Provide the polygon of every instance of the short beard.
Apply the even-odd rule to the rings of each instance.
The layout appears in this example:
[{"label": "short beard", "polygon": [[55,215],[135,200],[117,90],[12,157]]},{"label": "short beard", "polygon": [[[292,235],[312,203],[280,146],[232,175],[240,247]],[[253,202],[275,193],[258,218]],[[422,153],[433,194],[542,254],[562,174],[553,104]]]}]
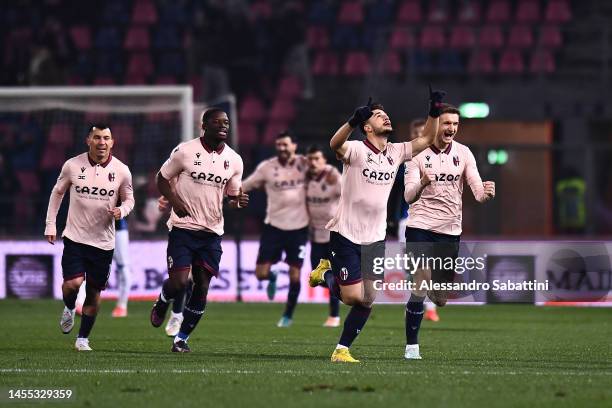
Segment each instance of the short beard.
[{"label": "short beard", "polygon": [[380,137],[384,137],[388,138],[394,133],[393,129],[389,129],[391,130],[383,130],[375,132],[374,133],[375,136]]}]

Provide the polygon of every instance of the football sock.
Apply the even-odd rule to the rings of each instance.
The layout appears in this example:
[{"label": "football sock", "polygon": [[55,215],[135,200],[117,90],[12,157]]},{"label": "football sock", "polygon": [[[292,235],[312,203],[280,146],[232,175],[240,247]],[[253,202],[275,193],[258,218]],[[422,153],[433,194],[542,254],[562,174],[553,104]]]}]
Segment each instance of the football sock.
[{"label": "football sock", "polygon": [[118,298],[117,305],[118,307],[126,309],[127,307],[128,300],[131,287],[131,279],[130,270],[124,265],[117,265],[117,271],[119,283],[118,288]]},{"label": "football sock", "polygon": [[323,276],[326,286],[329,288],[330,292],[330,296],[334,296],[339,299],[340,299],[340,289],[338,284],[337,283],[333,273],[331,270],[324,272]]},{"label": "football sock", "polygon": [[190,279],[187,284],[184,292],[177,295],[173,302],[172,311],[177,314],[181,314],[185,305],[185,301],[191,297],[192,292],[193,288],[193,284]]},{"label": "football sock", "polygon": [[175,288],[174,290],[174,285],[171,284],[170,279],[166,279],[163,284],[162,287],[160,294],[159,299],[165,303],[169,303],[175,299],[177,294]]},{"label": "football sock", "polygon": [[283,315],[291,320],[297,302],[301,287],[301,283],[299,282],[290,282],[289,287],[288,296],[285,311]]},{"label": "football sock", "polygon": [[412,294],[406,306],[405,320],[406,344],[418,344],[418,334],[424,313],[424,301],[425,297],[422,297]]},{"label": "football sock", "polygon": [[361,305],[353,305],[346,318],[340,339],[339,344],[349,348],[365,325],[371,312],[371,308],[367,308]]},{"label": "football sock", "polygon": [[91,316],[84,314],[82,314],[81,319],[81,323],[78,336],[80,338],[88,338],[89,335],[92,329],[96,319],[96,316]]},{"label": "football sock", "polygon": [[78,294],[78,290],[67,295],[63,293],[63,300],[65,305],[68,309],[73,310],[75,309],[75,305],[77,298]]},{"label": "football sock", "polygon": [[329,304],[330,308],[330,316],[333,317],[339,317],[339,299],[330,292]]},{"label": "football sock", "polygon": [[203,315],[206,305],[206,298],[207,294],[202,292],[201,288],[197,287],[193,289],[192,294],[184,308],[183,313],[184,318],[178,336],[179,338],[186,340],[197,325]]}]

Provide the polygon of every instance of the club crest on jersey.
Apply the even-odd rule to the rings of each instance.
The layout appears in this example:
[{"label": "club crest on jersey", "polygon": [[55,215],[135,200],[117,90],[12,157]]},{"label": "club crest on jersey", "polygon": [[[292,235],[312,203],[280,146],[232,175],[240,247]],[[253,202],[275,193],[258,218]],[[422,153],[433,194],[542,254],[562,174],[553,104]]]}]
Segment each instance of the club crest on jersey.
[{"label": "club crest on jersey", "polygon": [[346,281],[348,278],[348,271],[346,267],[342,267],[341,269],[340,276],[341,280]]},{"label": "club crest on jersey", "polygon": [[387,156],[388,161],[390,165],[393,165],[394,163],[393,159],[389,156]]},{"label": "club crest on jersey", "polygon": [[115,180],[115,173],[113,172],[111,173],[109,173],[108,175],[108,179],[111,183],[112,182]]},{"label": "club crest on jersey", "polygon": [[455,166],[459,166],[460,160],[459,162],[459,158],[456,154],[454,157],[453,155],[453,162]]},{"label": "club crest on jersey", "polygon": [[224,168],[226,171],[229,167],[229,160],[225,160],[224,163]]},{"label": "club crest on jersey", "polygon": [[326,188],[326,184],[322,184],[321,186],[321,190],[324,191],[326,191],[327,187]]}]

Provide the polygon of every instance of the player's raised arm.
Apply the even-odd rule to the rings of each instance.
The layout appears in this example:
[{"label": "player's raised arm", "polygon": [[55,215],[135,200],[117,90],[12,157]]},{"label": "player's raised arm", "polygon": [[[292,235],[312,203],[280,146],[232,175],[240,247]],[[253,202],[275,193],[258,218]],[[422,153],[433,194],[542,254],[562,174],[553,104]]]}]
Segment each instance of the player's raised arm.
[{"label": "player's raised arm", "polygon": [[433,143],[438,132],[439,124],[439,117],[443,106],[442,101],[447,92],[440,90],[432,90],[431,85],[429,85],[429,100],[430,104],[428,116],[423,132],[421,136],[411,141],[412,147],[412,153],[413,157],[420,153]]},{"label": "player's raised arm", "polygon": [[330,148],[340,157],[344,156],[348,147],[346,143],[352,131],[366,121],[372,116],[372,112],[371,107],[372,99],[370,96],[367,105],[359,107],[355,110],[351,118],[336,131],[330,141]]},{"label": "player's raised arm", "polygon": [[57,232],[56,227],[56,219],[61,203],[66,191],[71,184],[69,162],[66,162],[63,166],[59,175],[56,183],[52,190],[49,201],[46,219],[46,225],[44,235],[49,243],[54,244]]},{"label": "player's raised arm", "polygon": [[266,162],[261,162],[256,168],[251,175],[242,181],[242,188],[243,192],[247,192],[258,189],[263,187],[265,183],[265,176],[263,167],[265,166]]},{"label": "player's raised arm", "polygon": [[420,198],[422,192],[426,186],[430,184],[434,177],[432,174],[425,174],[421,175],[418,163],[416,160],[412,160],[406,163],[406,168],[404,176],[404,198],[408,204],[412,204]]},{"label": "player's raised arm", "polygon": [[495,183],[492,181],[486,181],[483,183],[477,168],[475,158],[470,150],[468,157],[465,170],[465,178],[472,191],[475,198],[479,203],[485,202],[495,197]]}]

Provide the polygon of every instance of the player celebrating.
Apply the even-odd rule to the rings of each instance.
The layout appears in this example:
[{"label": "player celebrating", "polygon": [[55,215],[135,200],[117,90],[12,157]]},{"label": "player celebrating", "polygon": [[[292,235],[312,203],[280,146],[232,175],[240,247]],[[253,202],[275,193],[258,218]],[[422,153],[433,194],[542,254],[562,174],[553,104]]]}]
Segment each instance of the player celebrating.
[{"label": "player celebrating", "polygon": [[[491,181],[482,182],[476,166],[475,158],[467,146],[454,141],[459,126],[459,110],[452,105],[442,104],[439,129],[434,144],[418,155],[406,165],[404,198],[410,205],[406,233],[407,252],[420,256],[444,259],[450,257],[454,260],[458,256],[460,237],[462,229],[462,196],[464,179],[470,187],[477,201],[481,203],[492,199],[495,195],[495,184]],[[434,269],[417,269],[414,279],[417,289],[413,291],[406,307],[405,322],[407,342],[405,353],[405,359],[422,359],[419,352],[418,333],[423,315],[423,302],[426,295],[438,306],[444,306],[447,298],[447,291],[431,291],[419,290],[422,280],[431,280],[438,282],[453,282],[454,270]]]},{"label": "player celebrating", "polygon": [[[96,124],[90,127],[86,142],[90,150],[66,161],[51,194],[46,219],[45,237],[49,243],[54,244],[56,237],[56,217],[65,193],[70,189],[70,200],[66,227],[62,234],[64,245],[62,260],[62,269],[64,281],[62,285],[63,300],[65,305],[60,322],[60,327],[63,333],[68,334],[74,326],[75,304],[80,285],[86,280],[86,296],[82,312],[81,324],[75,346],[78,351],[91,351],[88,338],[93,326],[100,307],[100,293],[107,285],[115,242],[115,230],[114,221],[125,217],[134,208],[134,203],[131,174],[127,166],[111,155],[114,140],[108,125]],[[122,204],[117,206],[118,199]]]},{"label": "player celebrating", "polygon": [[[342,190],[338,211],[327,227],[331,232],[330,241],[332,274],[322,268],[315,269],[310,276],[310,285],[315,286],[324,283],[346,304],[353,306],[346,318],[340,340],[331,357],[332,362],[359,362],[349,353],[349,348],[368,320],[375,297],[374,281],[383,278],[373,274],[372,263],[374,258],[384,257],[387,202],[399,165],[419,153],[432,143],[438,126],[439,107],[445,92],[430,90],[430,113],[423,136],[410,142],[400,143],[389,143],[388,138],[393,132],[391,121],[381,105],[371,103],[371,97],[366,106],[358,107],[349,121],[339,128],[330,141],[330,147],[343,160]],[[362,141],[346,141],[355,127],[360,128],[367,138]]]},{"label": "player celebrating", "polygon": [[300,272],[305,255],[309,219],[306,204],[306,176],[308,168],[305,156],[296,154],[297,146],[294,136],[286,131],[278,135],[275,142],[277,156],[260,163],[252,174],[242,183],[245,192],[264,187],[267,195],[267,207],[255,270],[257,279],[269,281],[267,289],[268,298],[272,300],[276,290],[277,272],[271,270],[271,265],[281,260],[282,253],[285,252],[285,261],[289,266],[289,290],[285,310],[276,327],[290,327],[300,291]]},{"label": "player celebrating", "polygon": [[[248,206],[248,196],[241,191],[243,164],[241,157],[225,143],[229,132],[229,120],[227,114],[219,108],[210,108],[203,113],[201,127],[201,137],[181,144],[175,148],[157,175],[157,185],[161,194],[166,197],[172,208],[168,224],[170,229],[167,252],[169,278],[164,281],[161,292],[151,311],[150,319],[153,326],[158,328],[163,323],[170,302],[185,291],[190,269],[194,280],[193,291],[183,310],[183,319],[180,330],[173,340],[172,352],[190,352],[187,340],[204,313],[209,285],[212,277],[218,275],[222,251],[221,244],[224,224],[222,208],[224,196],[228,196],[231,208],[242,208]],[[177,177],[176,185],[172,187],[169,181]]]},{"label": "player celebrating", "polygon": [[[324,228],[336,211],[340,195],[340,174],[336,168],[328,164],[320,146],[314,145],[307,150],[307,158],[309,166],[306,197],[308,210],[310,218],[310,232],[311,250],[310,257],[312,266],[317,265],[320,261],[329,263],[331,256],[329,248],[330,232]],[[339,307],[339,299],[330,292],[329,304],[330,313],[323,327],[336,327],[340,326]]]}]

